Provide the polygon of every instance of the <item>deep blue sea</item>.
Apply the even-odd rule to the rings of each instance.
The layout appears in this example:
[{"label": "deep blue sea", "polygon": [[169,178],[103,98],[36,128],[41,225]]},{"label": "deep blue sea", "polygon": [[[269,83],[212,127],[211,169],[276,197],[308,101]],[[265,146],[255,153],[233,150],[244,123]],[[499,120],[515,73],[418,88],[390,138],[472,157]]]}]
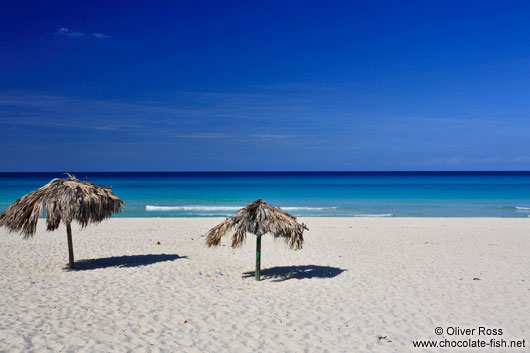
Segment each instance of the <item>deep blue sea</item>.
[{"label": "deep blue sea", "polygon": [[[262,198],[272,205],[279,206],[295,216],[372,217],[530,217],[530,172],[277,172],[147,173],[132,172],[110,173],[76,172],[76,178],[107,186],[112,185],[113,192],[127,203],[125,209],[118,217],[197,217],[228,216],[257,198]],[[0,210],[4,210],[19,197],[45,184],[51,179],[64,176],[60,173],[0,173]]]}]

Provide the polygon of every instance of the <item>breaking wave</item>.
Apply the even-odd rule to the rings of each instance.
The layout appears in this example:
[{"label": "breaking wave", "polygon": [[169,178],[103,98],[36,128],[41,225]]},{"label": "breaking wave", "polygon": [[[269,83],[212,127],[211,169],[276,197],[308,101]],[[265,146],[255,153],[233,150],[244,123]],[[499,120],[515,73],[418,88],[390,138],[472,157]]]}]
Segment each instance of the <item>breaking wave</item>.
[{"label": "breaking wave", "polygon": [[242,207],[230,206],[160,206],[146,205],[146,211],[237,211]]},{"label": "breaking wave", "polygon": [[387,214],[356,214],[352,216],[354,217],[392,217],[395,215],[390,213],[389,213]]},{"label": "breaking wave", "polygon": [[[236,211],[246,206],[203,206],[195,205],[173,206],[164,206],[146,205],[146,211],[195,211],[199,212],[232,211]],[[286,211],[307,211],[330,210],[338,208],[336,207],[280,207]]]},{"label": "breaking wave", "polygon": [[320,210],[330,210],[338,208],[336,207],[279,207],[283,210],[290,211],[305,210],[309,211]]}]

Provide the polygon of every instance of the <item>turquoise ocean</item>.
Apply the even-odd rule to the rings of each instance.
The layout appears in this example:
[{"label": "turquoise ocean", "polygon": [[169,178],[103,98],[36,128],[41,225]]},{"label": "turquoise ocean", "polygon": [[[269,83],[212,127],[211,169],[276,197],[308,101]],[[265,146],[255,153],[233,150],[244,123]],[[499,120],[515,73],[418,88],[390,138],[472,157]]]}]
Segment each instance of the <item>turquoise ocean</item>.
[{"label": "turquoise ocean", "polygon": [[[203,217],[228,216],[257,198],[262,198],[272,205],[279,206],[295,216],[334,217],[530,217],[530,172],[221,172],[201,173],[141,172],[100,173],[74,172],[76,178],[107,186],[112,185],[113,192],[126,202],[125,210],[117,217]],[[0,211],[5,209],[19,197],[45,184],[53,178],[65,176],[61,173],[0,173]]]}]

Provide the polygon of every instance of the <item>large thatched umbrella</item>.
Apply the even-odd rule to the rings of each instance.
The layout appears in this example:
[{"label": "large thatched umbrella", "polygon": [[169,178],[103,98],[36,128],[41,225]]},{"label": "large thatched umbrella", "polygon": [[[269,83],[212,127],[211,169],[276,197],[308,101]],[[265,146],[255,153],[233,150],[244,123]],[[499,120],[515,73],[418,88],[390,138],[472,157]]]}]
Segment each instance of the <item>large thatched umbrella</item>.
[{"label": "large thatched umbrella", "polygon": [[6,210],[0,214],[0,226],[6,226],[11,232],[20,231],[27,238],[34,235],[38,219],[42,212],[43,205],[45,208],[48,232],[57,229],[62,221],[66,225],[69,254],[69,267],[74,269],[74,262],[71,227],[71,222],[75,220],[80,223],[82,227],[86,227],[88,223],[98,223],[123,209],[124,202],[112,193],[111,189],[88,182],[81,181],[67,173],[68,178],[64,179],[57,178],[40,188],[18,199]]},{"label": "large thatched umbrella", "polygon": [[261,236],[267,233],[271,233],[276,238],[283,238],[291,249],[297,250],[302,248],[303,242],[303,231],[308,229],[305,225],[297,222],[295,217],[278,208],[268,205],[263,199],[258,199],[245,207],[241,209],[221,223],[207,232],[206,243],[209,247],[219,245],[221,238],[233,230],[232,243],[233,248],[239,247],[244,243],[247,232],[255,234],[257,239],[256,252],[256,260],[255,279],[260,281]]}]

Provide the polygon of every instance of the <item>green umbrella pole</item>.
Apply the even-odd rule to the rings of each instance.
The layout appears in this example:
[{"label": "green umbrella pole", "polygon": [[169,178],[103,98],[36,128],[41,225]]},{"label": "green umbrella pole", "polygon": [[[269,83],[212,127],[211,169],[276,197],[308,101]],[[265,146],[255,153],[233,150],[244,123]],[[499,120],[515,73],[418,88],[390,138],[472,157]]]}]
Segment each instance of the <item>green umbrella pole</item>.
[{"label": "green umbrella pole", "polygon": [[255,275],[255,279],[256,281],[260,281],[260,275],[261,255],[261,236],[257,236],[256,251],[256,260]]}]

